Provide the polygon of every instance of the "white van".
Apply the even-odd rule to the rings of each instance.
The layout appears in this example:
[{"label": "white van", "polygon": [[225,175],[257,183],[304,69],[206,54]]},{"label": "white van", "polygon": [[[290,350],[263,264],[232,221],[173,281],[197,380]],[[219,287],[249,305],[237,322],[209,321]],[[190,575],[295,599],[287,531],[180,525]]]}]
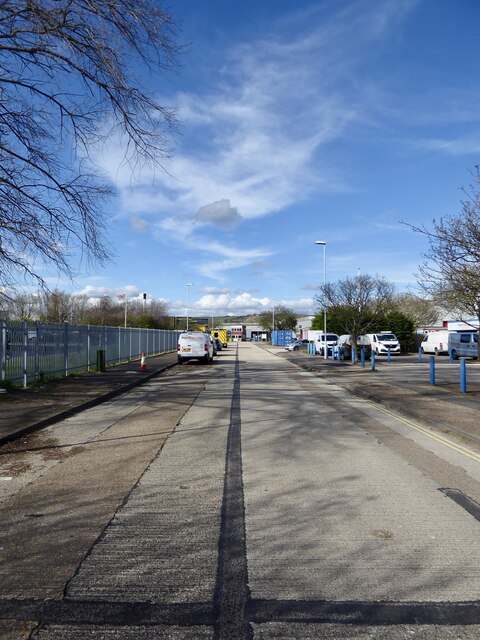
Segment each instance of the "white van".
[{"label": "white van", "polygon": [[325,341],[327,346],[327,354],[333,354],[333,348],[337,343],[339,336],[334,333],[326,333],[328,334],[321,333],[316,337],[315,346],[315,352],[324,356]]},{"label": "white van", "polygon": [[448,338],[448,349],[453,359],[457,359],[460,357],[470,357],[478,359],[478,334],[465,332],[463,333],[452,332]]},{"label": "white van", "polygon": [[400,344],[395,334],[389,331],[383,331],[379,333],[361,335],[358,341],[359,346],[366,346],[370,345],[372,352],[378,355],[388,355],[389,351],[391,355],[396,355],[400,354],[401,350]]},{"label": "white van", "polygon": [[207,363],[211,363],[213,360],[213,345],[208,334],[198,331],[193,331],[182,333],[178,337],[177,352],[178,363],[181,364],[186,361],[194,359]]},{"label": "white van", "polygon": [[449,335],[455,332],[444,330],[440,330],[438,331],[431,331],[425,335],[420,346],[421,346],[422,353],[439,355],[442,354],[448,354],[448,345]]}]

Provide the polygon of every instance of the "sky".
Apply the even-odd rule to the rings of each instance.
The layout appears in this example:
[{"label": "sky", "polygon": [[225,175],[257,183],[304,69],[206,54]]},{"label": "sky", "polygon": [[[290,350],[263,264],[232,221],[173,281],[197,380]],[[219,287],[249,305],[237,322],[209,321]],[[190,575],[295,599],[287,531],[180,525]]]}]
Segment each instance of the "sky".
[{"label": "sky", "polygon": [[150,74],[150,90],[161,103],[178,109],[181,127],[173,142],[173,157],[165,161],[164,168],[133,170],[121,162],[124,150],[115,139],[95,161],[118,191],[109,208],[109,239],[116,257],[106,268],[80,273],[74,284],[51,280],[50,286],[92,297],[127,293],[130,299],[147,294],[147,300],[165,300],[172,315],[212,315],[245,315],[285,304],[300,314],[315,313],[314,297],[320,285],[363,274],[385,277],[400,292],[422,293],[415,275],[427,247],[426,238],[407,225],[432,225],[432,220],[461,212],[462,188],[471,184],[474,167],[480,162],[480,2],[476,0],[270,0],[171,0],[169,7],[180,30],[178,42],[186,45],[178,72]]}]

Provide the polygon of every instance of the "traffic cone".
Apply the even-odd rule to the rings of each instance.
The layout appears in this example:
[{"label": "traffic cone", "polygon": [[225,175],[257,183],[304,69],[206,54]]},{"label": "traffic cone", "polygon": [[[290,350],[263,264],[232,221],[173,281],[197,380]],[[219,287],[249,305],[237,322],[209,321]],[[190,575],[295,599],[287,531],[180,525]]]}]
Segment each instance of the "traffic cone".
[{"label": "traffic cone", "polygon": [[141,356],[140,371],[142,372],[147,371],[147,368],[145,362],[145,354],[143,351]]}]

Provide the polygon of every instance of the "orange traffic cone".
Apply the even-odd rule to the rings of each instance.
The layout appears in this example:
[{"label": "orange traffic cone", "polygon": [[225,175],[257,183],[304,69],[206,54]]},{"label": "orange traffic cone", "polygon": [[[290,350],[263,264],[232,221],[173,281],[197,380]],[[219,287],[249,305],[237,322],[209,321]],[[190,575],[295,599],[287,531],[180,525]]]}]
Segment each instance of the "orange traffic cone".
[{"label": "orange traffic cone", "polygon": [[146,371],[147,371],[147,368],[145,362],[145,354],[143,351],[141,357],[140,370],[141,372]]}]

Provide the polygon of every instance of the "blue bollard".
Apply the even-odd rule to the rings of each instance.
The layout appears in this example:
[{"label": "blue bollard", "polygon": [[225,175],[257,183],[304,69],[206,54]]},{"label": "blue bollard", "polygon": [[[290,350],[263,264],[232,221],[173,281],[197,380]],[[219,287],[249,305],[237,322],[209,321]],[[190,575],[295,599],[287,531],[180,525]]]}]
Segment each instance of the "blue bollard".
[{"label": "blue bollard", "polygon": [[434,356],[430,356],[430,383],[431,385],[435,385],[435,358]]},{"label": "blue bollard", "polygon": [[419,362],[422,362],[422,357],[423,351],[422,347],[419,347],[418,353],[419,357]]},{"label": "blue bollard", "polygon": [[449,362],[452,363],[453,363],[453,361],[452,350],[450,349],[448,353],[449,353]]},{"label": "blue bollard", "polygon": [[365,368],[365,350],[366,349],[362,348],[360,353],[361,355],[361,368]]},{"label": "blue bollard", "polygon": [[460,362],[460,392],[465,393],[467,392],[466,365],[466,363],[465,359],[461,359]]},{"label": "blue bollard", "polygon": [[352,348],[351,354],[351,358],[352,364],[355,364],[356,360],[356,350]]},{"label": "blue bollard", "polygon": [[390,347],[388,347],[387,352],[387,361],[389,365],[391,361],[391,352]]},{"label": "blue bollard", "polygon": [[375,371],[375,352],[372,351],[371,356],[371,370],[374,371]]}]

